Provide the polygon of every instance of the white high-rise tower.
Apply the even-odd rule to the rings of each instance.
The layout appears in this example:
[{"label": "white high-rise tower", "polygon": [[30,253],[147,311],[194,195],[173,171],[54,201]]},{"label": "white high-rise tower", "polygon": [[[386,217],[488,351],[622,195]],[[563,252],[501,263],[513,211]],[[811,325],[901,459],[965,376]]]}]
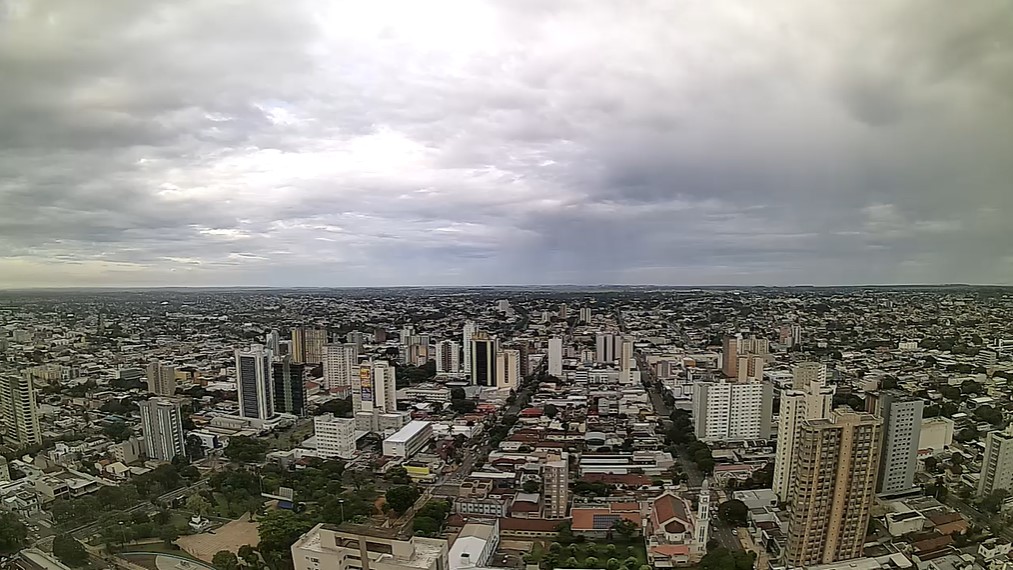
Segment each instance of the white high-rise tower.
[{"label": "white high-rise tower", "polygon": [[794,462],[793,457],[800,427],[805,420],[828,418],[830,415],[835,387],[826,385],[827,375],[827,367],[820,363],[810,362],[797,365],[793,371],[793,380],[791,389],[782,391],[777,434],[777,447],[772,487],[781,501],[787,501]]},{"label": "white high-rise tower", "polygon": [[563,373],[562,362],[563,346],[563,342],[561,338],[550,338],[548,342],[548,374],[561,379]]},{"label": "white high-rise tower", "polygon": [[8,441],[13,441],[22,447],[42,443],[42,435],[39,422],[37,403],[31,376],[28,372],[23,374],[0,374],[0,417],[3,421],[0,427],[5,434]]},{"label": "white high-rise tower", "polygon": [[469,321],[465,323],[463,328],[462,343],[464,354],[464,361],[463,366],[464,372],[471,372],[472,358],[472,345],[471,341],[472,337],[477,330],[476,323]]},{"label": "white high-rise tower", "polygon": [[323,347],[323,386],[328,390],[340,387],[351,387],[358,368],[359,352],[357,343],[346,343],[342,344],[328,344]]}]

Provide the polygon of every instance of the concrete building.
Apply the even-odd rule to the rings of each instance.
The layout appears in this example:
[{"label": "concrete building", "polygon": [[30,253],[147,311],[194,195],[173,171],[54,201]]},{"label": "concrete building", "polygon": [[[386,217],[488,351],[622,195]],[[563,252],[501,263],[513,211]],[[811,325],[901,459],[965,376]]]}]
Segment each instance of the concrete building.
[{"label": "concrete building", "polygon": [[990,431],[987,436],[980,477],[977,492],[979,498],[984,497],[997,490],[1013,490],[1013,425],[1003,430]]},{"label": "concrete building", "polygon": [[591,323],[592,319],[592,309],[589,307],[584,307],[579,309],[579,319],[581,323]]},{"label": "concrete building", "polygon": [[469,370],[471,374],[471,384],[481,386],[493,386],[496,378],[495,365],[495,341],[485,331],[475,331],[472,335],[470,341],[470,363]]},{"label": "concrete building", "polygon": [[183,424],[179,402],[163,397],[155,397],[139,404],[141,423],[147,457],[159,461],[170,462],[178,455],[185,455],[185,442]]},{"label": "concrete building", "polygon": [[884,434],[878,482],[879,492],[885,494],[894,494],[910,491],[915,487],[914,480],[917,463],[918,446],[922,419],[923,400],[899,391],[891,390],[882,392],[878,399],[878,405],[874,413],[883,419]]},{"label": "concrete building", "polygon": [[625,338],[621,340],[619,355],[620,365],[620,371],[627,372],[633,369],[635,364],[634,351],[634,347],[632,339]]},{"label": "concrete building", "polygon": [[738,339],[731,336],[725,336],[722,342],[722,373],[727,378],[738,378]]},{"label": "concrete building", "polygon": [[278,330],[271,330],[266,334],[265,343],[266,348],[271,351],[273,355],[277,356],[281,355],[281,344],[280,335]]},{"label": "concrete building", "polygon": [[921,424],[918,447],[919,450],[930,450],[934,453],[937,453],[952,445],[955,426],[955,422],[949,418],[941,417],[934,417],[932,418],[924,418]]},{"label": "concrete building", "polygon": [[175,374],[175,367],[162,365],[159,361],[155,361],[148,364],[146,368],[146,378],[148,391],[159,396],[174,396],[176,387]]},{"label": "concrete building", "polygon": [[291,355],[286,355],[272,362],[274,393],[274,400],[276,411],[301,416],[305,414],[306,401],[304,375],[305,364],[292,362]]},{"label": "concrete building", "polygon": [[436,367],[437,373],[456,373],[460,372],[460,361],[461,345],[455,341],[445,340],[436,345]]},{"label": "concrete building", "polygon": [[497,388],[516,390],[520,384],[521,380],[521,354],[519,350],[515,349],[505,349],[497,352],[496,368],[496,384]]},{"label": "concrete building", "polygon": [[0,417],[3,421],[0,427],[3,431],[7,442],[16,442],[19,446],[24,447],[42,443],[42,434],[39,422],[38,408],[33,384],[30,374],[5,373],[0,375]]},{"label": "concrete building", "polygon": [[351,387],[358,372],[359,364],[359,354],[358,345],[351,343],[344,343],[340,344],[328,344],[323,347],[323,379],[322,384],[324,388],[328,390],[345,387]]},{"label": "concrete building", "polygon": [[366,527],[354,527],[357,532],[345,532],[325,524],[319,524],[298,539],[291,547],[294,570],[450,570],[447,540],[415,536],[401,537],[391,531]]},{"label": "concrete building", "polygon": [[396,368],[385,361],[372,361],[359,365],[359,380],[357,389],[353,391],[353,407],[356,412],[392,413],[397,411],[396,388]]},{"label": "concrete building", "polygon": [[356,443],[355,434],[356,420],[349,418],[339,418],[329,413],[314,417],[314,434],[318,453],[323,457],[329,458],[338,457],[344,459],[352,458],[356,450]]},{"label": "concrete building", "polygon": [[550,338],[548,342],[548,374],[560,378],[562,377],[563,340],[560,338]]},{"label": "concrete building", "polygon": [[465,524],[454,541],[449,553],[450,570],[468,570],[478,568],[486,568],[491,566],[492,558],[499,544],[500,532],[498,519],[488,524],[480,523],[471,523]]},{"label": "concrete building", "polygon": [[472,337],[477,331],[476,323],[469,321],[464,324],[462,333],[463,361],[463,371],[468,373],[472,372]]},{"label": "concrete building", "polygon": [[755,381],[741,382],[719,381],[721,382],[701,382],[694,385],[693,406],[693,414],[696,437],[706,442],[766,439],[771,436],[771,425],[773,394],[773,386],[768,382]]},{"label": "concrete building", "polygon": [[324,347],[327,343],[327,330],[298,327],[291,330],[291,352],[294,362],[303,363],[321,363],[323,359]]},{"label": "concrete building", "polygon": [[550,455],[542,467],[542,473],[544,500],[544,508],[543,517],[547,519],[559,519],[566,518],[569,500],[569,473],[568,469],[569,459],[567,451]]},{"label": "concrete building", "polygon": [[270,419],[274,414],[272,371],[271,363],[272,355],[260,345],[254,345],[248,351],[235,350],[237,386],[237,395],[241,417],[260,420]]},{"label": "concrete building", "polygon": [[804,421],[829,417],[835,388],[826,384],[827,374],[826,365],[819,363],[801,363],[794,368],[791,388],[782,390],[777,433],[777,446],[772,486],[780,501],[787,501],[793,463],[793,454],[800,427]]},{"label": "concrete building", "polygon": [[861,557],[873,503],[883,432],[883,419],[867,413],[857,413],[845,407],[833,411],[829,418],[804,421],[799,431],[790,486],[788,514],[788,538],[783,561],[789,567],[808,567]]},{"label": "concrete building", "polygon": [[596,334],[596,343],[595,360],[599,363],[612,363],[618,358],[618,354],[620,350],[621,337],[612,333],[605,332]]},{"label": "concrete building", "polygon": [[410,422],[400,430],[383,441],[383,454],[387,456],[408,459],[427,446],[433,439],[433,431],[431,422],[415,420]]}]

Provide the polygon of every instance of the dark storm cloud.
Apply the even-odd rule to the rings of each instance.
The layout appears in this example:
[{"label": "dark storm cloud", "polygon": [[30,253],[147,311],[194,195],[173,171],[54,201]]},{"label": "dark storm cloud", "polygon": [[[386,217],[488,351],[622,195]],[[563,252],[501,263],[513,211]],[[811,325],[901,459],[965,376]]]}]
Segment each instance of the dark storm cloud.
[{"label": "dark storm cloud", "polygon": [[954,11],[948,2],[889,1],[872,5],[729,2],[432,2],[81,2],[7,0],[0,30],[0,285],[109,284],[225,284],[314,285],[603,282],[712,283],[1013,282],[1013,190],[1013,16],[1002,2],[975,2]]}]

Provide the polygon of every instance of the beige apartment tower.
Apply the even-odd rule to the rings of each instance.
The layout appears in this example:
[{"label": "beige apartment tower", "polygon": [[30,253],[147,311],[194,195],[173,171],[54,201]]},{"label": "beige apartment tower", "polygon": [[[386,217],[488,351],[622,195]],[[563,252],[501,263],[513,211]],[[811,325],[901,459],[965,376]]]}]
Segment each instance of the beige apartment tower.
[{"label": "beige apartment tower", "polygon": [[175,368],[171,366],[164,366],[158,361],[153,361],[146,366],[146,376],[148,391],[159,396],[174,396],[176,387],[175,374]]},{"label": "beige apartment tower", "polygon": [[857,413],[846,407],[833,411],[829,418],[803,421],[797,437],[789,496],[788,539],[784,562],[789,567],[808,567],[861,557],[875,492],[883,431],[881,418],[867,413]]}]

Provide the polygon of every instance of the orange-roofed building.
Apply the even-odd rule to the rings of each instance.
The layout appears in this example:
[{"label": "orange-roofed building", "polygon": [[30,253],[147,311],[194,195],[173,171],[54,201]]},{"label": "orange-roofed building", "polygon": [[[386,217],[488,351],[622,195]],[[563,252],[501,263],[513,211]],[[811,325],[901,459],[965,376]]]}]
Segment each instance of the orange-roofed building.
[{"label": "orange-roofed building", "polygon": [[647,535],[649,562],[656,568],[665,568],[698,563],[706,551],[706,543],[709,537],[709,510],[710,492],[706,484],[700,491],[696,513],[689,499],[670,491],[665,492],[648,503],[646,531]]},{"label": "orange-roofed building", "polygon": [[635,524],[637,529],[642,529],[643,523],[642,509],[638,502],[615,502],[603,507],[579,507],[571,508],[570,514],[572,519],[571,528],[574,534],[594,538],[608,538],[613,531],[613,525],[619,520],[627,520]]}]

